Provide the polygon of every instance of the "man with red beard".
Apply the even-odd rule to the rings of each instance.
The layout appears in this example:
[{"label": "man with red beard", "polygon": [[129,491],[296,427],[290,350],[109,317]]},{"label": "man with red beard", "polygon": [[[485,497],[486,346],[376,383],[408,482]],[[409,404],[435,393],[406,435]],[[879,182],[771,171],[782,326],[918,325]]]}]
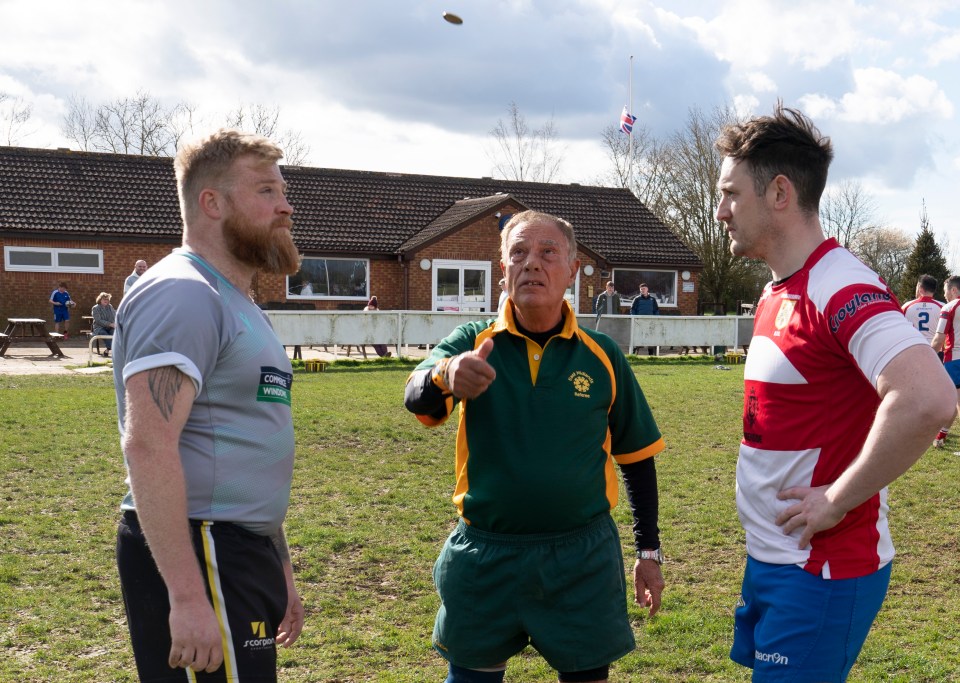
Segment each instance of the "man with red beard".
[{"label": "man with red beard", "polygon": [[283,152],[266,138],[224,129],[179,151],[175,165],[183,224],[183,245],[144,274],[119,307],[114,341],[116,390],[122,445],[130,488],[121,505],[123,517],[118,529],[117,558],[131,640],[141,681],[173,680],[179,667],[190,680],[276,680],[276,644],[289,646],[300,636],[304,616],[283,531],[293,471],[294,439],[291,412],[292,365],[268,321],[247,295],[257,270],[286,275],[299,269],[299,255],[291,237],[292,211],[278,164]]}]

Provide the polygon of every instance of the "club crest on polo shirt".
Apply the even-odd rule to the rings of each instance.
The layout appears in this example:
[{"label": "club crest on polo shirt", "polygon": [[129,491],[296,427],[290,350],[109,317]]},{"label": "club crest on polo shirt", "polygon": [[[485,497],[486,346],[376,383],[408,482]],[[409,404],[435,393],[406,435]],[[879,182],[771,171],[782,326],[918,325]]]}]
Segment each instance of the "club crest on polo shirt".
[{"label": "club crest on polo shirt", "polygon": [[260,381],[256,401],[282,403],[291,406],[291,389],[293,378],[292,374],[271,366],[261,366],[260,371]]},{"label": "club crest on polo shirt", "polygon": [[574,389],[574,395],[579,397],[590,398],[589,392],[594,380],[586,373],[582,371],[574,371],[568,378],[572,384]]}]

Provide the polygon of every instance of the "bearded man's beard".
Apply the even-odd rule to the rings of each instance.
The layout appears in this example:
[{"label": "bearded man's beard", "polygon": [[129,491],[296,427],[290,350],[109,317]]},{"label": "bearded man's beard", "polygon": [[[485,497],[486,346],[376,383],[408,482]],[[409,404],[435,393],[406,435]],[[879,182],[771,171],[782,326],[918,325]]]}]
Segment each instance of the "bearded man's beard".
[{"label": "bearded man's beard", "polygon": [[[268,229],[255,225],[245,217],[236,213],[232,213],[223,221],[223,234],[227,248],[236,259],[245,264],[269,273],[286,275],[295,274],[300,269],[300,256],[291,236],[292,223],[289,218],[280,217],[273,221]],[[279,227],[286,225],[288,229]]]}]

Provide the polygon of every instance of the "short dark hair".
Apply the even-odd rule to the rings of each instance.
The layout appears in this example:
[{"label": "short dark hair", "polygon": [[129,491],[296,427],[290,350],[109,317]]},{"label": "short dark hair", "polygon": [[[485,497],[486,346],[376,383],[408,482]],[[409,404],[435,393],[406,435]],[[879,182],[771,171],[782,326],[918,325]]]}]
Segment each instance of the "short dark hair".
[{"label": "short dark hair", "polygon": [[918,282],[919,287],[924,291],[932,294],[936,292],[937,280],[932,275],[924,274],[919,277]]},{"label": "short dark hair", "polygon": [[716,149],[724,156],[747,162],[754,179],[757,194],[762,195],[771,181],[778,175],[786,176],[796,188],[799,208],[805,212],[816,214],[819,210],[819,202],[827,181],[828,168],[833,158],[832,144],[829,138],[822,135],[809,118],[796,109],[785,108],[779,100],[772,116],[763,116],[725,126],[715,143]]},{"label": "short dark hair", "polygon": [[953,275],[948,278],[945,283],[948,289],[953,288],[960,290],[960,275]]},{"label": "short dark hair", "polygon": [[614,284],[612,281],[608,281],[606,284],[607,287],[611,287],[615,285]]}]

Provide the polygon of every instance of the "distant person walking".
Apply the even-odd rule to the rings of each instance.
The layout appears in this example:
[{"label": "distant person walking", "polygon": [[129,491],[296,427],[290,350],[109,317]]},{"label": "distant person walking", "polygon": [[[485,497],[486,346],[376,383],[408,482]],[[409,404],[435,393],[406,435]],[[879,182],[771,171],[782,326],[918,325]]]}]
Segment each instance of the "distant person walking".
[{"label": "distant person walking", "polygon": [[66,289],[66,283],[61,281],[52,293],[49,299],[49,303],[53,305],[54,323],[55,332],[60,333],[62,323],[64,339],[69,339],[70,314],[69,309],[77,306]]}]

